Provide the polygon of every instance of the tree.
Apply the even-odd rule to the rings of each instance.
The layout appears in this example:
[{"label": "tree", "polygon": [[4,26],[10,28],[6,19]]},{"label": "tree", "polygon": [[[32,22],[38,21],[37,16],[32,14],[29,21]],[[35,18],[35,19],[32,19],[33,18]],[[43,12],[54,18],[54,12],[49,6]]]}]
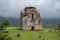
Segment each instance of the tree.
[{"label": "tree", "polygon": [[3,24],[6,28],[10,23],[10,20],[6,18],[6,20],[5,18],[2,22],[2,26]]},{"label": "tree", "polygon": [[58,29],[60,30],[60,22],[58,25]]}]

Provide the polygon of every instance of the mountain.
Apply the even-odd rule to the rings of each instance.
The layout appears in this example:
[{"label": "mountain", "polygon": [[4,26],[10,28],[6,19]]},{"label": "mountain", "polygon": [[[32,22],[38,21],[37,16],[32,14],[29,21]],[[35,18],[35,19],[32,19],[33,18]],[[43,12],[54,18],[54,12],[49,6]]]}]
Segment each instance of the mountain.
[{"label": "mountain", "polygon": [[42,21],[43,19],[43,26],[46,27],[53,27],[57,28],[59,23],[60,23],[60,18],[56,18],[50,19],[52,18],[48,19],[43,18]]},{"label": "mountain", "polygon": [[[50,18],[46,19],[47,18],[42,18],[42,21],[43,27],[57,27],[60,22],[60,18],[54,18],[56,19],[52,18],[54,19]],[[16,18],[8,17],[11,21],[10,27],[11,26],[20,26],[20,18]],[[1,24],[3,19],[7,17],[1,17],[0,15],[0,24]]]},{"label": "mountain", "polygon": [[2,20],[5,18],[0,16],[0,26],[2,24]]},{"label": "mountain", "polygon": [[20,18],[9,18],[11,21],[11,26],[20,26]]},{"label": "mountain", "polygon": [[10,26],[20,26],[20,19],[18,18],[6,17],[4,17],[0,16],[0,26],[2,24],[2,20],[4,20],[6,18],[10,19]]}]

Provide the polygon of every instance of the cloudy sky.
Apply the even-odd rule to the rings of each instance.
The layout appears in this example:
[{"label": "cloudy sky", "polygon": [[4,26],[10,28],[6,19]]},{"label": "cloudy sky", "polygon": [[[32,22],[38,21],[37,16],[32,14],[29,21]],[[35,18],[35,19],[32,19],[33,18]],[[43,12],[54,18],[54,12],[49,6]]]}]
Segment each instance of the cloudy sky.
[{"label": "cloudy sky", "polygon": [[39,11],[40,9],[41,17],[48,18],[55,18],[53,17],[57,18],[60,17],[60,0],[0,0],[0,16],[7,17],[20,17],[20,10],[21,10],[26,7],[27,7],[31,6],[36,7]]}]

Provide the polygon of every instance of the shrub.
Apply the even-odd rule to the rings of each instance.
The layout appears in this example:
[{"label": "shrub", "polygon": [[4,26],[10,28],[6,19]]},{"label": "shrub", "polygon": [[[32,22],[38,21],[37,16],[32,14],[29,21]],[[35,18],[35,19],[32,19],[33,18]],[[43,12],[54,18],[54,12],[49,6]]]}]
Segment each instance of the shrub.
[{"label": "shrub", "polygon": [[60,24],[58,24],[58,28],[60,31]]},{"label": "shrub", "polygon": [[2,22],[3,26],[5,26],[5,27],[9,25],[10,24],[10,20],[8,19],[4,19]]},{"label": "shrub", "polygon": [[40,39],[42,36],[39,36]]},{"label": "shrub", "polygon": [[8,33],[8,31],[5,32]]},{"label": "shrub", "polygon": [[17,34],[17,37],[21,36],[19,35],[21,34]]},{"label": "shrub", "polygon": [[1,31],[0,34],[0,40],[12,40],[12,38],[8,36],[9,35],[4,32],[6,31]]}]

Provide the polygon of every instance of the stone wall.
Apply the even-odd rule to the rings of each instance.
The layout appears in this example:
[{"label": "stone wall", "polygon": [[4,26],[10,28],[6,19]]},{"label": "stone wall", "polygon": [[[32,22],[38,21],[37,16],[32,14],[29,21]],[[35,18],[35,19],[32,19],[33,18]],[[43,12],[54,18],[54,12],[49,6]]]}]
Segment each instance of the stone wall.
[{"label": "stone wall", "polygon": [[24,30],[41,30],[42,28],[42,21],[40,16],[40,12],[34,7],[27,7],[21,11],[21,16],[22,28]]}]

